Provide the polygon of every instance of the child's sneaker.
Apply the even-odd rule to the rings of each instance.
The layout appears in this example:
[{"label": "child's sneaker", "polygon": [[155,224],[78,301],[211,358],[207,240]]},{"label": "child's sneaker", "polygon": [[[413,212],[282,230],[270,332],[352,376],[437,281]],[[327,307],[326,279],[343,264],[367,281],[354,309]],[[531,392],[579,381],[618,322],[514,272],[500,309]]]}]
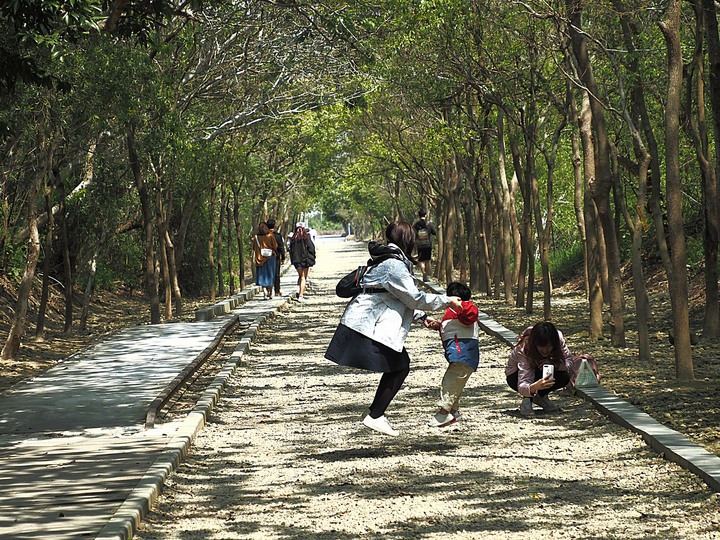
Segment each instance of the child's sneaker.
[{"label": "child's sneaker", "polygon": [[455,422],[457,418],[450,413],[443,413],[437,412],[430,420],[427,426],[434,427],[444,427],[449,425]]}]

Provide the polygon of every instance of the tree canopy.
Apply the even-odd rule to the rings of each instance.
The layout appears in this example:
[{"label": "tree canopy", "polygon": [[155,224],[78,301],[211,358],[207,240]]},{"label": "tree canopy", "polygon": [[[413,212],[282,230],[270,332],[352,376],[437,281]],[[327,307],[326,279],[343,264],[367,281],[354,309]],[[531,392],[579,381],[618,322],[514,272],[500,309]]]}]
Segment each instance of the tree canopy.
[{"label": "tree canopy", "polygon": [[[412,221],[418,209],[427,207],[439,230],[435,276],[442,281],[465,279],[474,290],[534,311],[535,286],[542,287],[543,317],[551,320],[553,280],[568,272],[584,273],[590,313],[589,332],[596,338],[608,332],[615,346],[625,345],[624,295],[621,280],[625,266],[632,269],[641,356],[651,355],[644,331],[652,311],[644,303],[643,268],[658,262],[667,273],[676,317],[674,328],[678,377],[693,378],[687,307],[687,265],[704,272],[707,286],[704,338],[720,338],[717,263],[718,226],[717,175],[720,164],[720,41],[714,0],[655,2],[649,0],[561,1],[454,0],[304,3],[212,0],[13,0],[0,5],[0,157],[3,203],[2,263],[6,276],[16,276],[18,304],[2,356],[9,359],[20,345],[29,289],[42,261],[44,279],[58,279],[87,305],[95,288],[120,283],[145,288],[153,323],[182,310],[182,296],[223,294],[246,281],[250,237],[260,221],[273,217],[285,231],[301,216],[323,216],[321,230],[376,236],[390,220]],[[72,310],[66,328],[73,332]]]}]

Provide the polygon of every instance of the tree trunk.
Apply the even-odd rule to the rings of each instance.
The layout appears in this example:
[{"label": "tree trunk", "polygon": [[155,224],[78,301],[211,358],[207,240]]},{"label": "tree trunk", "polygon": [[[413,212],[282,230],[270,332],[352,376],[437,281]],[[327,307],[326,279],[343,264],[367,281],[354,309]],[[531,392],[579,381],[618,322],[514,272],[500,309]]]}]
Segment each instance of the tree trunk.
[{"label": "tree trunk", "polygon": [[235,235],[237,244],[238,258],[239,261],[238,266],[239,287],[241,291],[246,287],[245,273],[245,265],[243,249],[243,235],[242,226],[239,213],[239,196],[238,191],[234,190],[233,193],[233,214],[235,229]]},{"label": "tree trunk", "polygon": [[436,276],[441,277],[446,284],[454,281],[454,241],[456,236],[458,215],[457,206],[457,196],[460,184],[457,160],[453,154],[445,160],[443,175],[445,181],[444,190],[444,202],[446,206],[443,216],[443,226],[438,235],[439,252],[441,252],[441,261],[437,264],[442,264],[442,268],[439,268]]},{"label": "tree trunk", "polygon": [[229,201],[229,193],[225,203],[225,213],[227,217],[226,221],[227,247],[227,264],[229,287],[229,293],[231,296],[235,294],[235,278],[234,274],[232,250],[231,248],[232,244],[232,238],[233,224],[231,219],[231,215]]},{"label": "tree trunk", "polygon": [[680,173],[680,154],[679,149],[681,98],[683,67],[680,38],[681,0],[670,0],[667,9],[667,18],[659,25],[666,42],[667,54],[668,86],[665,119],[666,181],[669,240],[673,276],[669,283],[671,304],[673,313],[673,326],[676,372],[678,378],[684,380],[694,380],[691,343],[690,338],[686,257],[682,210],[682,189]]},{"label": "tree trunk", "polygon": [[183,315],[183,300],[178,278],[178,271],[174,245],[170,236],[169,231],[166,231],[166,245],[168,252],[168,258],[172,291],[174,302],[174,313],[177,318]]},{"label": "tree trunk", "polygon": [[223,240],[225,225],[225,212],[227,197],[227,189],[224,182],[221,187],[221,194],[219,204],[220,207],[217,233],[217,249],[216,266],[218,289],[218,294],[222,299],[225,295],[225,283],[223,277]]},{"label": "tree trunk", "polygon": [[[707,124],[704,86],[703,29],[709,27],[704,17],[711,16],[704,11],[701,0],[695,0],[696,26],[696,36],[695,59],[693,63],[696,67],[697,125],[693,122],[692,105],[692,75],[688,82],[688,109],[686,113],[688,127],[695,146],[697,158],[702,171],[703,191],[704,232],[703,241],[705,261],[704,272],[706,293],[705,298],[705,314],[702,336],[713,339],[720,337],[720,292],[718,288],[718,247],[720,232],[720,218],[718,212],[718,170],[714,166],[710,154],[708,128]],[[711,86],[711,106],[713,100],[720,102],[720,96],[712,96],[712,83]],[[718,39],[716,17],[714,26],[716,46]],[[708,34],[708,51],[712,48]],[[720,92],[720,85],[714,89]]]},{"label": "tree trunk", "polygon": [[65,189],[64,181],[60,173],[59,169],[53,169],[54,183],[57,190],[59,202],[58,221],[58,228],[60,236],[63,260],[64,280],[65,311],[64,324],[64,333],[68,335],[71,331],[73,316],[73,279],[68,235],[67,228],[67,200]]},{"label": "tree trunk", "polygon": [[158,259],[160,266],[160,270],[162,277],[164,305],[164,319],[168,320],[172,318],[172,292],[167,243],[167,223],[163,203],[163,197],[161,185],[162,181],[162,173],[155,176],[157,180],[156,193],[156,228],[158,232]]},{"label": "tree trunk", "polygon": [[[716,2],[713,0],[702,0],[707,45],[709,82],[710,90],[710,99],[715,147],[715,164],[714,168],[716,181],[720,181],[720,61],[720,36],[718,25]],[[713,206],[713,202],[709,200],[708,204]]]},{"label": "tree trunk", "polygon": [[215,240],[215,232],[216,194],[217,184],[215,176],[213,172],[213,177],[211,181],[208,205],[209,209],[209,235],[208,242],[209,274],[210,280],[209,285],[210,301],[215,303],[216,295],[215,261],[214,259],[215,250],[214,246]]},{"label": "tree trunk", "polygon": [[577,128],[572,130],[571,140],[573,173],[574,179],[574,208],[577,227],[579,236],[581,240],[583,252],[583,265],[585,292],[586,299],[589,299],[588,253],[587,252],[587,236],[583,210],[583,196],[584,190],[582,158],[580,144],[580,123],[575,94],[570,87],[570,100],[569,109],[571,124]]},{"label": "tree trunk", "polygon": [[87,332],[87,322],[89,314],[89,309],[95,289],[95,283],[97,271],[97,262],[99,254],[105,243],[107,235],[105,226],[101,224],[101,233],[100,238],[93,249],[93,253],[89,260],[87,265],[88,269],[88,275],[83,300],[79,325],[79,331],[84,333]]},{"label": "tree trunk", "polygon": [[580,30],[582,26],[580,0],[567,0],[568,12],[573,49],[579,68],[581,80],[589,92],[592,115],[592,125],[595,136],[596,157],[595,176],[596,183],[591,193],[597,209],[605,243],[608,272],[608,288],[611,317],[610,321],[612,346],[621,347],[626,346],[624,324],[624,300],[622,288],[620,253],[614,218],[610,204],[610,192],[612,185],[609,143],[604,115],[603,105],[599,100],[599,90],[592,71],[590,59],[584,34]]},{"label": "tree trunk", "polygon": [[[550,253],[554,215],[554,198],[553,183],[556,159],[561,138],[567,122],[566,112],[563,112],[563,117],[554,131],[553,136],[550,140],[550,148],[543,147],[547,171],[547,181],[546,204],[547,217],[543,227],[542,216],[538,209],[536,216],[540,246],[540,257],[543,276],[544,308],[545,321],[551,319],[552,278],[550,270]],[[566,111],[569,105],[569,95],[568,100],[561,108]],[[537,178],[535,178],[533,190],[537,191]]]},{"label": "tree trunk", "polygon": [[150,312],[151,324],[157,324],[161,322],[159,297],[155,269],[155,259],[153,235],[153,214],[151,201],[147,184],[144,179],[137,150],[135,138],[135,126],[131,123],[128,130],[127,140],[129,159],[140,201],[143,220],[143,226],[145,238],[145,287],[150,303]]},{"label": "tree trunk", "polygon": [[524,189],[524,203],[523,220],[526,225],[526,232],[524,240],[524,250],[527,261],[527,290],[524,307],[527,314],[534,313],[534,307],[535,273],[536,236],[533,227],[534,198],[532,185],[536,173],[532,154],[535,150],[529,146],[526,149]]},{"label": "tree trunk", "polygon": [[182,209],[180,223],[176,233],[174,235],[174,240],[173,244],[175,248],[176,267],[178,270],[182,267],[184,260],[184,252],[185,240],[187,236],[187,231],[193,214],[202,197],[197,193],[187,199]]},{"label": "tree trunk", "polygon": [[520,221],[517,226],[518,236],[516,243],[515,258],[517,267],[517,271],[515,276],[516,288],[516,294],[515,305],[519,308],[525,306],[526,284],[530,248],[528,244],[528,239],[531,235],[531,214],[527,215],[531,209],[529,204],[528,195],[524,188],[524,179],[521,185],[521,180],[525,175],[522,165],[519,148],[515,137],[511,134],[509,139],[515,173],[517,180],[517,187],[516,191],[519,191],[523,199],[523,210]]},{"label": "tree trunk", "polygon": [[468,211],[468,228],[470,236],[468,240],[470,275],[469,287],[474,291],[480,291],[482,286],[482,275],[483,269],[480,263],[479,258],[473,255],[480,249],[479,245],[480,241],[480,229],[482,225],[480,214],[476,201],[473,200]]},{"label": "tree trunk", "polygon": [[602,285],[601,268],[604,264],[603,252],[600,245],[600,232],[596,209],[591,194],[595,180],[595,157],[591,121],[592,114],[587,91],[583,91],[583,95],[581,113],[578,120],[580,136],[583,148],[584,164],[583,220],[585,225],[586,239],[585,251],[587,259],[588,278],[589,326],[589,334],[591,339],[600,339],[603,335],[603,306],[604,302]]},{"label": "tree trunk", "polygon": [[[638,159],[637,170],[639,186],[637,204],[637,214],[632,216],[625,202],[620,183],[619,174],[616,168],[613,173],[616,205],[623,215],[627,226],[630,231],[632,240],[631,257],[631,263],[638,335],[638,357],[642,360],[650,360],[649,323],[651,313],[643,267],[643,234],[644,210],[646,203],[646,185],[650,161],[650,154],[645,150],[636,128],[631,122],[629,114],[624,110],[626,119],[635,142],[635,149]],[[617,153],[616,147],[612,146],[613,154]]]},{"label": "tree trunk", "polygon": [[506,161],[506,150],[504,138],[504,115],[502,110],[498,108],[497,117],[498,163],[498,182],[501,196],[498,202],[501,255],[502,275],[504,287],[504,298],[507,305],[512,305],[512,287],[513,281],[512,266],[513,230],[517,230],[517,217],[515,211],[515,206],[512,202],[511,193],[507,178]]},{"label": "tree trunk", "polygon": [[488,235],[488,224],[487,210],[481,185],[477,178],[475,177],[470,185],[473,195],[473,200],[474,211],[477,221],[477,231],[478,235],[477,250],[472,252],[477,262],[479,273],[477,291],[482,294],[490,295],[491,291],[490,286],[490,275],[489,248],[488,243],[490,238]]},{"label": "tree trunk", "polygon": [[[18,296],[14,314],[11,322],[8,336],[0,354],[0,358],[4,360],[12,359],[19,350],[23,334],[27,314],[28,304],[36,269],[40,254],[40,240],[38,226],[38,217],[36,211],[37,198],[44,182],[46,182],[50,172],[50,165],[53,159],[54,147],[45,151],[49,152],[39,171],[29,186],[27,198],[27,229],[29,233],[25,268],[18,292]],[[46,148],[46,142],[41,140],[38,146],[41,150]]]},{"label": "tree trunk", "polygon": [[42,342],[44,338],[44,329],[45,317],[49,293],[50,271],[50,263],[52,258],[53,248],[54,224],[54,219],[52,207],[52,191],[53,187],[52,176],[50,176],[50,181],[46,182],[44,187],[45,197],[46,225],[45,248],[45,253],[43,265],[43,270],[42,291],[38,311],[35,335],[35,339]]}]

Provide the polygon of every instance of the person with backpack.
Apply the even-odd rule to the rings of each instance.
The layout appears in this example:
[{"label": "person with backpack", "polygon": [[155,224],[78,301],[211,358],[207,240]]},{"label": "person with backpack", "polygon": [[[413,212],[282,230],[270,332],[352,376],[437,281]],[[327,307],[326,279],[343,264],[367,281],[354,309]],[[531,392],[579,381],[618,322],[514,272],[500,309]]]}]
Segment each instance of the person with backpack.
[{"label": "person with backpack", "polygon": [[308,230],[303,222],[298,222],[292,236],[289,246],[290,259],[298,274],[298,295],[297,300],[300,302],[305,302],[305,293],[309,269],[316,264],[316,249]]},{"label": "person with backpack", "polygon": [[561,409],[547,398],[551,391],[562,389],[570,383],[570,370],[573,358],[562,334],[551,322],[543,321],[525,329],[518,337],[518,342],[511,352],[505,367],[506,383],[523,397],[519,412],[524,416],[531,416],[535,414],[533,403],[540,406],[545,412],[557,412]]},{"label": "person with backpack", "polygon": [[416,235],[417,258],[418,264],[422,272],[424,282],[430,272],[430,263],[432,255],[432,236],[437,234],[436,229],[432,222],[427,221],[427,214],[426,210],[422,209],[418,211],[418,220],[412,225]]},{"label": "person with backpack", "polygon": [[271,234],[275,237],[278,247],[276,251],[277,255],[276,260],[276,270],[274,282],[274,287],[275,295],[281,298],[282,294],[280,286],[281,268],[285,261],[286,255],[286,251],[283,237],[276,229],[276,221],[273,219],[268,219],[266,222]]},{"label": "person with backpack", "polygon": [[255,280],[257,285],[263,288],[263,299],[271,299],[273,295],[273,287],[275,278],[277,251],[278,247],[275,237],[271,234],[266,222],[261,222],[258,226],[257,234],[253,238],[253,247],[254,261],[256,269],[256,276]]},{"label": "person with backpack", "polygon": [[410,358],[404,344],[413,321],[424,319],[423,311],[438,310],[449,306],[455,309],[461,309],[463,303],[459,297],[428,293],[418,289],[412,271],[413,263],[412,252],[415,246],[415,233],[410,224],[402,222],[393,222],[388,225],[385,231],[386,244],[369,241],[368,248],[373,263],[362,279],[367,290],[353,297],[346,307],[325,354],[326,358],[340,365],[375,372],[382,373],[374,398],[362,421],[364,426],[389,436],[398,436],[399,432],[392,427],[385,416],[385,412],[402,385],[410,370]]}]

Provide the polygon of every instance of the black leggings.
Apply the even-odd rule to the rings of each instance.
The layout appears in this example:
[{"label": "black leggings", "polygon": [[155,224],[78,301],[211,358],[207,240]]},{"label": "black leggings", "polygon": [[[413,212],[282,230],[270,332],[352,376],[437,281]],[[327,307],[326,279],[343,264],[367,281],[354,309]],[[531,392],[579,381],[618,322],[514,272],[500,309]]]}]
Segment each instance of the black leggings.
[{"label": "black leggings", "polygon": [[391,402],[400,389],[410,370],[408,367],[401,370],[392,372],[384,373],[381,378],[376,391],[375,397],[370,407],[370,417],[377,418],[383,415]]},{"label": "black leggings", "polygon": [[[570,377],[568,371],[556,371],[554,375],[555,379],[555,383],[551,388],[540,390],[537,393],[543,397],[553,391],[560,389],[568,385],[570,381]],[[517,392],[519,384],[519,370],[507,377],[507,382],[510,387]],[[543,377],[542,369],[537,369],[535,373],[534,383]]]}]

